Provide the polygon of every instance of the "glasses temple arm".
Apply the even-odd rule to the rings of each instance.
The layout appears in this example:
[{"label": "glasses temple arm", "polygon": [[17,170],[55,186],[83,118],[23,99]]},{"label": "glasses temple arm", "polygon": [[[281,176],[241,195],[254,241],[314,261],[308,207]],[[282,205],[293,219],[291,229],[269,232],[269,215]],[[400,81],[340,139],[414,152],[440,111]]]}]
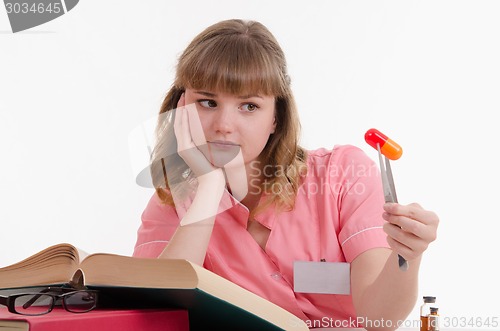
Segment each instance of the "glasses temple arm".
[{"label": "glasses temple arm", "polygon": [[47,289],[41,290],[39,294],[35,295],[22,306],[24,310],[32,306],[40,297],[42,295],[50,291],[51,289],[49,288],[45,288]]}]

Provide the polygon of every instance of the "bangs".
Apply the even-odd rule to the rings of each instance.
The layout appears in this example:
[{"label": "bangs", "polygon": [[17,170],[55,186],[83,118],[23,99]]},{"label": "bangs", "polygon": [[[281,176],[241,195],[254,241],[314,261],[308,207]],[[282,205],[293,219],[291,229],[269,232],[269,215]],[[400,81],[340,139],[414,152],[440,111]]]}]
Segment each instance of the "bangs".
[{"label": "bangs", "polygon": [[238,95],[262,94],[279,97],[285,94],[285,79],[279,63],[275,63],[276,54],[269,54],[277,50],[267,48],[247,36],[237,35],[227,35],[217,40],[206,40],[195,48],[186,50],[179,63],[178,72],[178,86],[189,87],[195,89],[207,90]]}]

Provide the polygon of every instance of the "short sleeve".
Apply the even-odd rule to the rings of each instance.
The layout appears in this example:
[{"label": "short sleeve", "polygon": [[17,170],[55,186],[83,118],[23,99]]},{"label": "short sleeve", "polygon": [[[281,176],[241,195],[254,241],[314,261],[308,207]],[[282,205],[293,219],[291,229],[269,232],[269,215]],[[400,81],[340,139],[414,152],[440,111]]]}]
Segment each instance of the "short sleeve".
[{"label": "short sleeve", "polygon": [[179,224],[179,218],[174,207],[161,202],[156,192],[151,198],[141,217],[142,222],[137,233],[137,239],[133,254],[134,257],[153,258],[157,258],[166,246],[168,242],[173,235]]},{"label": "short sleeve", "polygon": [[359,148],[352,146],[343,146],[334,149],[330,165],[337,168],[332,169],[336,175],[332,187],[338,189],[332,193],[338,197],[340,233],[338,238],[347,262],[351,262],[360,254],[372,248],[381,247],[389,247],[386,235],[382,228],[384,221],[382,217],[384,201],[380,172],[376,164]]}]

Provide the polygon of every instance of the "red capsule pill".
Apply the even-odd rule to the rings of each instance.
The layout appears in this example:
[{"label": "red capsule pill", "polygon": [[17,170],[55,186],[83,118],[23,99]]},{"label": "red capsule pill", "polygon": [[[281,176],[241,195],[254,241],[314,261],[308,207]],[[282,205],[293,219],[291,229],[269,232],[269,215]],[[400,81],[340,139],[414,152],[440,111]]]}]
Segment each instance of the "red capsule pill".
[{"label": "red capsule pill", "polygon": [[402,154],[403,150],[402,150],[401,146],[376,129],[373,128],[368,130],[365,134],[365,140],[369,145],[378,150],[377,145],[379,145],[381,153],[391,160],[396,160],[400,158]]}]

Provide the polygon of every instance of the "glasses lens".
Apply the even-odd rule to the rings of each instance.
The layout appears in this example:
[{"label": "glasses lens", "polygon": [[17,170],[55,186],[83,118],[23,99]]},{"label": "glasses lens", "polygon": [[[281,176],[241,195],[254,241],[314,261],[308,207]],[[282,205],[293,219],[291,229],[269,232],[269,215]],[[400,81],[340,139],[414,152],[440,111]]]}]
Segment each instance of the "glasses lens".
[{"label": "glasses lens", "polygon": [[25,315],[41,315],[50,312],[53,305],[53,298],[51,295],[43,294],[26,294],[15,298],[14,302],[14,306],[17,313]]},{"label": "glasses lens", "polygon": [[85,312],[89,311],[95,308],[97,303],[97,293],[90,291],[78,291],[65,295],[64,296],[64,304],[67,310],[74,313]]}]

